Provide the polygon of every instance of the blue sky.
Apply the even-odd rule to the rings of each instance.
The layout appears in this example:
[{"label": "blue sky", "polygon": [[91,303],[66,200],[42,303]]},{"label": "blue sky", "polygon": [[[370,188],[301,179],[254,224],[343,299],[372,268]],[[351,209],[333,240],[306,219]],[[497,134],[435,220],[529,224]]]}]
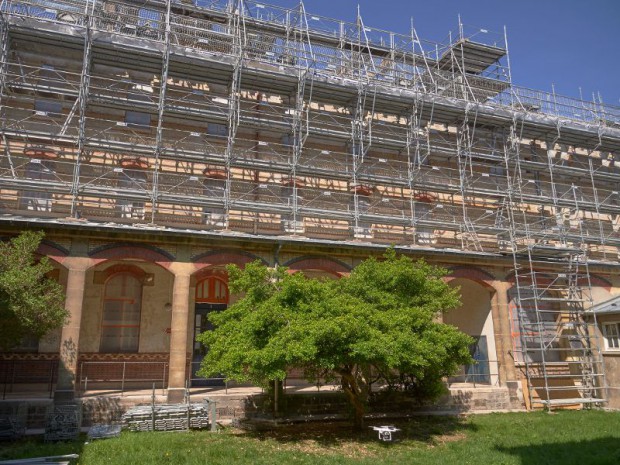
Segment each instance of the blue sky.
[{"label": "blue sky", "polygon": [[[366,26],[408,34],[411,16],[420,39],[443,41],[451,30],[457,30],[459,12],[464,24],[502,32],[504,24],[507,28],[513,84],[538,90],[551,91],[552,82],[558,94],[578,97],[580,86],[585,100],[591,100],[593,92],[600,92],[605,103],[620,106],[620,0],[375,0],[305,0],[307,12],[344,20],[354,20],[358,3]],[[265,3],[291,7],[298,5],[297,0],[269,0]]]}]

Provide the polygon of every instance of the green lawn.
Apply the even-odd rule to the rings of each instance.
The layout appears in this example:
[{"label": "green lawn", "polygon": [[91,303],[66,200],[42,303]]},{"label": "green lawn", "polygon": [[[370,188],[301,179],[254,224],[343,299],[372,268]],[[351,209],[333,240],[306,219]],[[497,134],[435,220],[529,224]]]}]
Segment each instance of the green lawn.
[{"label": "green lawn", "polygon": [[77,443],[47,445],[31,440],[18,443],[0,443],[0,459],[17,458],[40,455],[80,453],[79,463],[85,465],[112,464],[116,465],[179,464],[213,465],[260,464],[268,465],[319,464],[395,464],[486,464],[536,464],[587,465],[620,463],[620,413],[596,411],[551,413],[524,413],[481,415],[459,419],[450,417],[423,417],[397,423],[403,430],[402,440],[393,444],[379,443],[371,433],[355,434],[343,424],[313,424],[284,427],[272,432],[245,432],[229,429],[216,434],[206,432],[172,433],[125,433],[118,439],[101,440],[89,444]]}]

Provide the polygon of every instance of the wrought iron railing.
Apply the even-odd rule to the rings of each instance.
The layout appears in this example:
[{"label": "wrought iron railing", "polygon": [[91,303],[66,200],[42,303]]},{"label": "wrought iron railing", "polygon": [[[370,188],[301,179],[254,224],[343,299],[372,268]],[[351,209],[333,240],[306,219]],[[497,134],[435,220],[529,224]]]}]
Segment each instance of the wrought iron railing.
[{"label": "wrought iron railing", "polygon": [[81,361],[79,367],[78,390],[83,393],[95,390],[107,390],[111,389],[123,393],[129,391],[155,387],[159,389],[166,389],[168,382],[168,361]]},{"label": "wrought iron railing", "polygon": [[2,400],[17,394],[22,395],[27,391],[34,393],[46,393],[51,399],[57,378],[58,366],[58,360],[0,360],[0,384],[2,391]]}]

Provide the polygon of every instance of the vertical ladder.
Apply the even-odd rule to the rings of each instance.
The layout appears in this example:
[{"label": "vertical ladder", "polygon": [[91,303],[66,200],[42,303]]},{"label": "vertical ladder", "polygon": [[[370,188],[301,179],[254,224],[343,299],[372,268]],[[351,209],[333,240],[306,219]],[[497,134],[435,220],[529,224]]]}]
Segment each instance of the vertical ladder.
[{"label": "vertical ladder", "polygon": [[[592,304],[592,292],[588,264],[587,247],[581,227],[579,200],[574,189],[571,205],[565,194],[557,195],[554,165],[550,157],[548,178],[551,192],[540,192],[540,201],[526,200],[523,191],[528,180],[521,177],[519,124],[515,117],[506,146],[505,154],[508,182],[508,230],[512,254],[515,285],[512,292],[513,308],[516,315],[512,322],[518,326],[518,337],[515,342],[517,361],[522,363],[528,387],[529,404],[532,408],[539,407],[550,409],[560,406],[597,406],[602,404],[605,381],[602,357],[597,340],[596,321],[587,313]],[[555,140],[546,146],[555,145]]]}]

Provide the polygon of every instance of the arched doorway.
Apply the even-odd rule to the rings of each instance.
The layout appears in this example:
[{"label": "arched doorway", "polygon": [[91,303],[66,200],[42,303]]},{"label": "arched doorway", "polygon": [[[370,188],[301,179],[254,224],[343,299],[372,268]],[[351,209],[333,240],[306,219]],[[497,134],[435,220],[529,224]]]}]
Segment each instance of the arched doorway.
[{"label": "arched doorway", "polygon": [[209,276],[197,282],[195,296],[195,305],[194,328],[191,373],[191,386],[204,386],[223,385],[223,380],[215,378],[213,379],[207,379],[199,377],[197,373],[207,350],[202,343],[196,339],[202,333],[212,329],[212,325],[209,321],[208,317],[211,312],[225,310],[229,301],[229,293],[227,284],[224,277],[216,276]]},{"label": "arched doorway", "polygon": [[492,315],[491,310],[491,290],[480,281],[462,277],[455,277],[449,281],[450,286],[460,286],[461,306],[442,315],[443,322],[455,326],[461,331],[472,337],[475,341],[469,348],[472,357],[477,363],[462,366],[457,374],[448,379],[451,385],[461,383],[476,385],[493,386],[498,383],[498,366]]}]

